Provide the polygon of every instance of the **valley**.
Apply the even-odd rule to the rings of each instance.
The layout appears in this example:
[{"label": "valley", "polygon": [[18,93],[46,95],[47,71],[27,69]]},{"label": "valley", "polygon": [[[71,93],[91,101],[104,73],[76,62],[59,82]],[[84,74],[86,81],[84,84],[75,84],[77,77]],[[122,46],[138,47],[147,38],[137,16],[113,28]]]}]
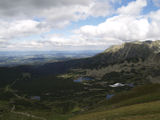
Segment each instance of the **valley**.
[{"label": "valley", "polygon": [[64,52],[66,51],[19,51],[21,52],[15,51],[0,51],[0,67],[5,67],[10,66],[10,67],[14,66],[23,65],[41,65],[43,64],[56,62],[60,61],[64,61],[68,60],[81,58],[90,57],[96,54],[101,51],[76,51],[74,52],[70,51]]},{"label": "valley", "polygon": [[[47,120],[117,120],[150,119],[157,120],[160,118],[159,114],[160,102],[159,104],[160,96],[159,92],[160,90],[159,81],[160,73],[160,41],[131,42],[110,47],[103,52],[86,58],[80,58],[51,62],[44,64],[20,65],[0,68],[0,119],[5,120],[9,120],[12,118],[16,120],[36,120],[43,118]],[[15,114],[18,113],[26,113],[26,115],[22,114]],[[30,116],[37,116],[35,117],[28,117]]]}]

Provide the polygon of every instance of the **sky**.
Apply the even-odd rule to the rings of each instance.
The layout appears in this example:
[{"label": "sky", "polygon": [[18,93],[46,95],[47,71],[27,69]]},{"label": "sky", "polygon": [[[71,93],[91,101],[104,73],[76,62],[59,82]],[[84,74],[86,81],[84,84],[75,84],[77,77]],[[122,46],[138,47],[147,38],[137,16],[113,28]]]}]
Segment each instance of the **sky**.
[{"label": "sky", "polygon": [[160,40],[160,0],[0,0],[0,51],[46,51],[51,50],[64,51],[87,50],[103,50],[107,48],[112,45],[120,44],[126,42],[138,41],[153,40]]}]

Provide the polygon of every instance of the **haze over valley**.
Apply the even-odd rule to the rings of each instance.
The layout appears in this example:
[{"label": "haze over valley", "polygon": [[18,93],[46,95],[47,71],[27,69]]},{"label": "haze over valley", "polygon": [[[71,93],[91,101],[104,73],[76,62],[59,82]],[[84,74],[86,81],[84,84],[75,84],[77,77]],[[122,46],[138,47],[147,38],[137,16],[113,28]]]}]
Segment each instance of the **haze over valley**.
[{"label": "haze over valley", "polygon": [[83,58],[90,57],[100,52],[100,51],[96,50],[98,51],[73,51],[75,52],[69,51],[25,51],[6,51],[0,52],[0,66],[10,66],[25,65],[39,65],[49,63],[60,61],[63,61],[73,59]]}]

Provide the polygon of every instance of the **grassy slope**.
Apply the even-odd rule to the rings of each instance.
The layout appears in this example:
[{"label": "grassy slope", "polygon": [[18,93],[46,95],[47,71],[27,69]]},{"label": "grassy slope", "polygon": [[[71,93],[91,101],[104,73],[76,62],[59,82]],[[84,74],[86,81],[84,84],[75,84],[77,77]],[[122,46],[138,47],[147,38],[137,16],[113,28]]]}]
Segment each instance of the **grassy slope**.
[{"label": "grassy slope", "polygon": [[115,109],[99,112],[95,112],[83,115],[80,115],[72,118],[69,120],[159,120],[160,118],[160,101],[155,101],[157,102],[152,102],[139,104],[128,106],[122,107]]},{"label": "grassy slope", "polygon": [[156,84],[152,84],[154,85],[147,85],[140,87],[135,88],[132,90],[128,92],[121,93],[117,95],[108,101],[103,103],[98,107],[98,105],[96,109],[92,110],[89,111],[84,114],[79,115],[72,118],[69,120],[133,120],[137,119],[142,120],[159,120],[160,118],[160,85]]}]

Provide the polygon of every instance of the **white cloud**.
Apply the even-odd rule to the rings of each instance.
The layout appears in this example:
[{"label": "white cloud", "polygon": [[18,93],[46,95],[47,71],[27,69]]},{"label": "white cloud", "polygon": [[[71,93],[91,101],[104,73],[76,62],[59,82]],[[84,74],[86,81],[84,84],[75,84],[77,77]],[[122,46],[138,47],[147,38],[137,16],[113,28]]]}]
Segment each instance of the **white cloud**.
[{"label": "white cloud", "polygon": [[150,29],[148,36],[149,38],[155,40],[153,39],[158,40],[156,39],[160,40],[160,33],[159,35],[160,31],[160,21],[159,23],[160,19],[160,10],[157,11],[153,12],[152,12],[147,16],[150,21],[150,27],[149,31]]},{"label": "white cloud", "polygon": [[143,8],[147,5],[147,0],[137,0],[132,2],[131,2],[126,6],[124,6],[122,7],[117,10],[117,13],[123,15],[139,15],[139,14]]},{"label": "white cloud", "polygon": [[39,34],[43,32],[47,32],[49,29],[46,25],[46,23],[44,22],[39,22],[31,20],[17,20],[15,21],[0,21],[0,39],[4,41],[6,40],[6,41],[14,39],[19,37],[23,37],[35,34]]},{"label": "white cloud", "polygon": [[160,10],[156,10],[158,11],[151,12],[148,16],[150,18],[152,18],[150,19],[157,22],[160,21]]},{"label": "white cloud", "polygon": [[108,1],[103,2],[99,2],[95,1],[96,2],[92,3],[88,11],[88,14],[92,16],[98,17],[99,16],[103,16],[104,17],[113,13],[113,11],[114,11],[112,7],[109,3]]},{"label": "white cloud", "polygon": [[80,28],[77,32],[83,36],[87,38],[93,39],[97,37],[102,40],[103,38],[106,43],[108,42],[106,39],[106,38],[115,40],[124,41],[128,41],[143,40],[145,39],[147,34],[148,34],[149,28],[149,21],[148,23],[147,19],[143,18],[120,15],[108,19],[103,23],[102,23],[97,26],[85,26]]}]

